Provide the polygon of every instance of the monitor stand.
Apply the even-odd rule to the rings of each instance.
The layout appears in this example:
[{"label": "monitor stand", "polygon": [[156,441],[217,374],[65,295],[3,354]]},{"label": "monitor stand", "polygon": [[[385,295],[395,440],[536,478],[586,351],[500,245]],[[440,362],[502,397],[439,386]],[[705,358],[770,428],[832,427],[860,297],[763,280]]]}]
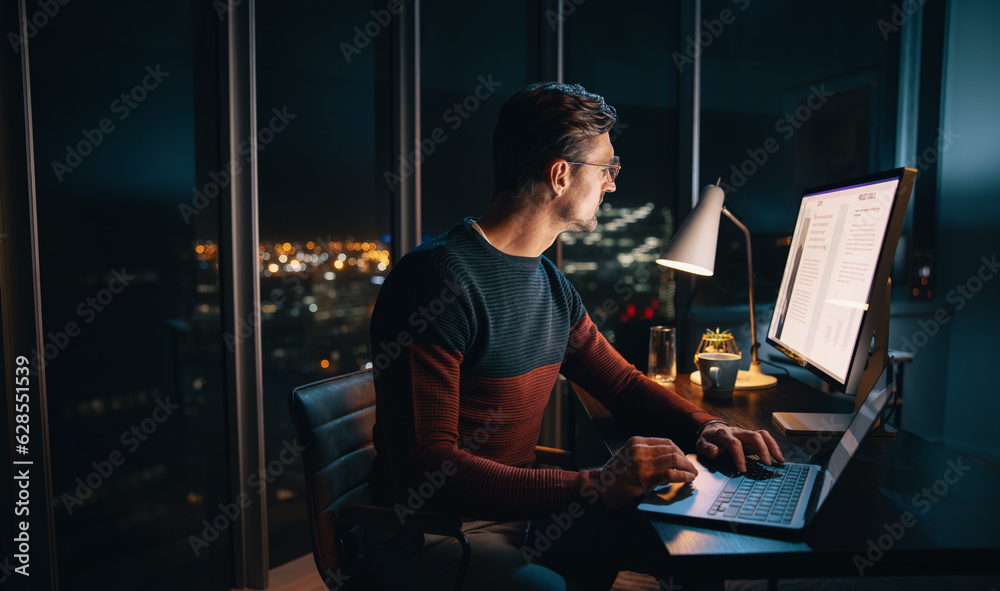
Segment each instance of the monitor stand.
[{"label": "monitor stand", "polygon": [[[854,413],[828,413],[776,412],[772,413],[772,421],[787,435],[815,436],[825,434],[845,432],[884,369],[891,361],[888,355],[888,342],[891,284],[891,278],[887,284],[884,300],[878,311],[877,324],[873,334],[873,344],[855,395],[855,406]],[[869,435],[896,437],[896,429],[882,421],[880,416]]]}]

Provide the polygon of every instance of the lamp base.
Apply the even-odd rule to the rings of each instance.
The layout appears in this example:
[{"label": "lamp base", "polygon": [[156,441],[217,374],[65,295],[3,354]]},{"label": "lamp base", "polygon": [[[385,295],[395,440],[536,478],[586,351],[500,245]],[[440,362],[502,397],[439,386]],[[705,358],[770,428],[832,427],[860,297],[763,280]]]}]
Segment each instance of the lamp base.
[{"label": "lamp base", "polygon": [[[756,365],[752,364],[750,370],[741,370],[738,372],[735,389],[748,390],[766,389],[775,386],[777,382],[777,377],[761,373],[759,361]],[[692,383],[699,385],[701,384],[700,371],[695,371],[689,376]]]}]

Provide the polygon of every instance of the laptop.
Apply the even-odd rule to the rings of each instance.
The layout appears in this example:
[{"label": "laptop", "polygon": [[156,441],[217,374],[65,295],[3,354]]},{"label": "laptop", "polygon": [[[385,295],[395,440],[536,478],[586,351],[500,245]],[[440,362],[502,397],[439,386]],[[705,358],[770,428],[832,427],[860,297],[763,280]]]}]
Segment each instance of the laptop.
[{"label": "laptop", "polygon": [[669,521],[674,520],[699,523],[706,526],[719,522],[785,530],[801,530],[808,524],[815,513],[820,509],[862,441],[875,425],[892,391],[892,365],[890,361],[873,387],[837,445],[825,467],[815,464],[786,463],[778,466],[767,466],[747,458],[747,474],[736,473],[730,461],[725,471],[704,466],[695,454],[686,455],[698,469],[698,475],[692,483],[675,483],[653,489],[638,505],[639,510]]}]

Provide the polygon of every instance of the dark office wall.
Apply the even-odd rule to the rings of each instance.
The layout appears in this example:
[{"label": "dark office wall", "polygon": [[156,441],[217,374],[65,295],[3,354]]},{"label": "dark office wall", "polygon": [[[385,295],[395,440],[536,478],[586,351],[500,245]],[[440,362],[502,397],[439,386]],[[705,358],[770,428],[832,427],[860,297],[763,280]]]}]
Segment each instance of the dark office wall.
[{"label": "dark office wall", "polygon": [[[880,29],[878,22],[891,22],[894,0],[846,0],[835,3],[800,2],[793,0],[748,3],[729,0],[702,0],[703,44],[701,71],[700,156],[699,186],[721,179],[727,205],[751,231],[755,275],[754,286],[757,304],[773,303],[789,251],[783,239],[791,235],[803,189],[892,168],[895,138],[900,32]],[[745,306],[747,302],[746,249],[742,232],[735,224],[721,223],[714,277],[697,280],[696,307]]]},{"label": "dark office wall", "polygon": [[1000,389],[997,385],[996,343],[1000,332],[1000,278],[994,266],[1000,251],[1000,191],[997,187],[997,172],[1000,161],[1000,80],[1000,38],[995,34],[1000,17],[1000,4],[990,0],[963,0],[949,4],[943,89],[942,132],[952,134],[940,150],[938,224],[940,282],[937,292],[942,311],[950,317],[947,358],[920,359],[946,370],[945,410],[943,420],[946,445],[1000,462],[1000,444],[997,440],[995,422],[1000,413]]}]

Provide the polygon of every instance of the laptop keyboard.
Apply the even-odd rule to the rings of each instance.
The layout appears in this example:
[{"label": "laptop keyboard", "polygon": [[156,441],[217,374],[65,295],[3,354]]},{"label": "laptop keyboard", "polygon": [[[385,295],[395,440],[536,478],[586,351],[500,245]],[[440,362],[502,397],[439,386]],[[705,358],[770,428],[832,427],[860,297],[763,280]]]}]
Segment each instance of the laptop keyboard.
[{"label": "laptop keyboard", "polygon": [[734,478],[729,481],[709,511],[709,515],[721,514],[728,518],[736,517],[765,523],[790,524],[808,474],[808,465],[791,465],[776,467],[768,467],[756,462],[748,462],[748,471],[742,478]]}]

